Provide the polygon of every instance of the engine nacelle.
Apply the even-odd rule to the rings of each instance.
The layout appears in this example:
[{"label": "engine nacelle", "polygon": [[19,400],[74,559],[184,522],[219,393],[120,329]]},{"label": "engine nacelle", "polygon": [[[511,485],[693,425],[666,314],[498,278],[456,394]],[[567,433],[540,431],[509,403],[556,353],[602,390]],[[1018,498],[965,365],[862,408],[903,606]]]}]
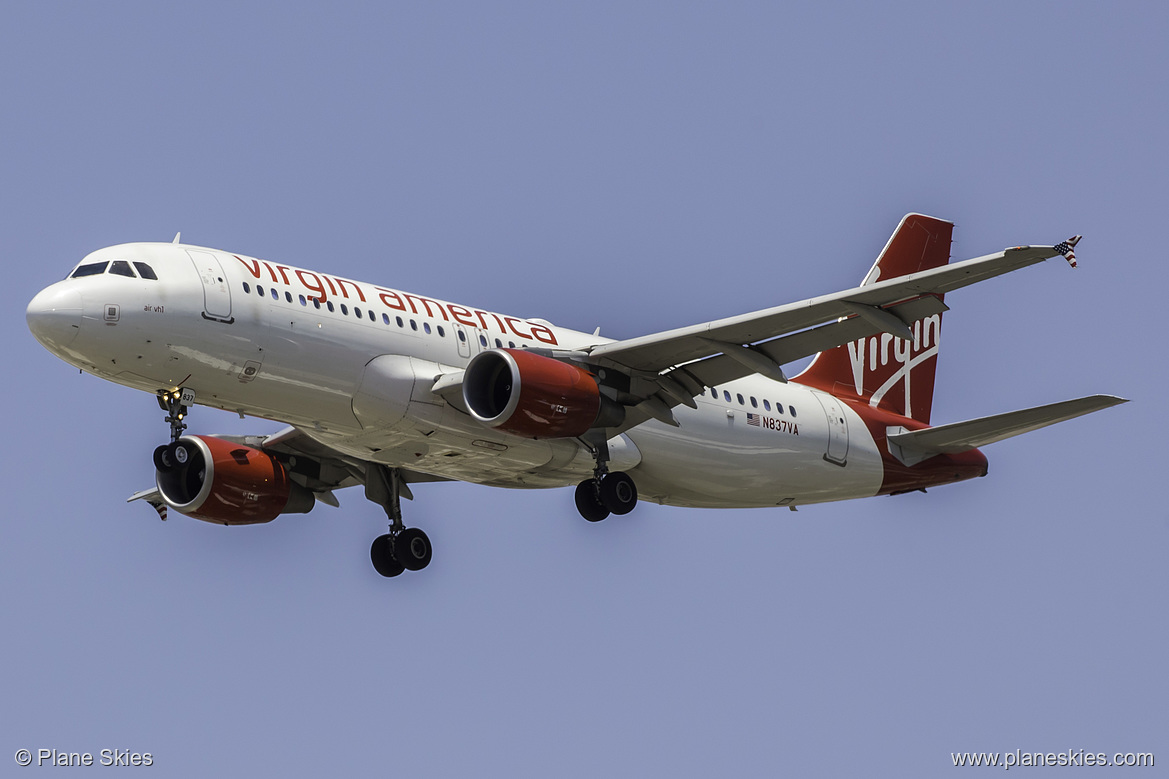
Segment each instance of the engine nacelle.
[{"label": "engine nacelle", "polygon": [[164,465],[156,468],[156,484],[160,494],[170,507],[183,514],[201,520],[228,525],[253,524],[267,522],[284,513],[306,513],[314,507],[315,499],[311,491],[291,480],[285,466],[270,454],[254,448],[208,436],[184,436],[168,449]]},{"label": "engine nacelle", "polygon": [[562,438],[579,436],[591,428],[618,425],[623,418],[624,409],[601,394],[597,381],[592,374],[578,366],[518,349],[492,349],[479,354],[467,365],[462,384],[463,400],[473,416],[483,424],[526,438]]}]

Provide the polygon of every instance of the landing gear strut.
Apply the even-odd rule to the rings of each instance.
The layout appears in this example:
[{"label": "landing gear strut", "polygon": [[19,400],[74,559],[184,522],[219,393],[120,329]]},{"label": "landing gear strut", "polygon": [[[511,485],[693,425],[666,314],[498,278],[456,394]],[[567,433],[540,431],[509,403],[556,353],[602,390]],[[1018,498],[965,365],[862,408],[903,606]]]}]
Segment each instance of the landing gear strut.
[{"label": "landing gear strut", "polygon": [[603,432],[595,436],[584,438],[585,443],[592,449],[596,464],[593,477],[580,482],[576,488],[575,499],[578,510],[582,517],[591,522],[598,522],[606,518],[611,514],[622,515],[629,513],[636,505],[638,497],[636,485],[631,477],[625,472],[608,472],[609,450]]},{"label": "landing gear strut", "polygon": [[158,394],[158,404],[168,415],[163,419],[170,425],[170,443],[156,448],[153,455],[153,460],[157,470],[167,472],[183,466],[188,462],[191,453],[186,446],[178,442],[187,426],[184,421],[188,413],[187,404],[195,399],[192,390],[179,390],[161,390]]},{"label": "landing gear strut", "polygon": [[390,521],[389,533],[374,538],[370,551],[371,561],[378,573],[387,578],[398,576],[406,570],[416,571],[424,569],[431,561],[432,547],[428,537],[422,530],[415,528],[406,528],[403,523],[400,505],[400,496],[412,497],[402,478],[400,469],[370,463],[367,467],[365,483],[366,497],[384,508]]}]

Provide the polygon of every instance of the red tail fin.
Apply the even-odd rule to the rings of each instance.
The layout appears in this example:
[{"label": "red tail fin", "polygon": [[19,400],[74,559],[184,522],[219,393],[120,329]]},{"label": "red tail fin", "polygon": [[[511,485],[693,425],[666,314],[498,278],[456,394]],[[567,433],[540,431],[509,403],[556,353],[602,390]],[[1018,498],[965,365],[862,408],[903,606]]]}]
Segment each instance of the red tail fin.
[{"label": "red tail fin", "polygon": [[[909,342],[884,333],[819,353],[808,368],[792,380],[849,399],[861,399],[869,404],[928,424],[931,411],[938,348],[940,341],[941,314],[912,323],[913,341]],[[948,264],[953,223],[918,214],[910,214],[904,217],[863,282],[862,286]]]}]

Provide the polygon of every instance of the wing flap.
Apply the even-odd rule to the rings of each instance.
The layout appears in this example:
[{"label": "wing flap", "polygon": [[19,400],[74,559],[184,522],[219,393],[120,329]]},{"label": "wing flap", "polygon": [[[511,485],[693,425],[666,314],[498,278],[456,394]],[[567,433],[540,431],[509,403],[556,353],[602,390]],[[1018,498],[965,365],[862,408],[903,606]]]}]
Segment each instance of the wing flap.
[{"label": "wing flap", "polygon": [[891,452],[907,465],[912,465],[937,454],[963,452],[1097,411],[1127,402],[1127,399],[1106,395],[1095,395],[1026,409],[913,431],[906,431],[902,428],[888,428],[888,440]]}]

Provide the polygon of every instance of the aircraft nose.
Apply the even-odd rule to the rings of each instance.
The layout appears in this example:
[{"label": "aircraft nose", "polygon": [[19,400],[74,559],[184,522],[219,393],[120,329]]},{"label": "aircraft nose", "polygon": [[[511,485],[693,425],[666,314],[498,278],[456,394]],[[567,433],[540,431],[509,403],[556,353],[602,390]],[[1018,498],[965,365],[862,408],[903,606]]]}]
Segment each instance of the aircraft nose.
[{"label": "aircraft nose", "polygon": [[30,330],[40,343],[51,349],[67,347],[76,337],[82,321],[83,305],[81,293],[75,288],[53,285],[43,290],[34,297],[27,307],[26,318]]}]

